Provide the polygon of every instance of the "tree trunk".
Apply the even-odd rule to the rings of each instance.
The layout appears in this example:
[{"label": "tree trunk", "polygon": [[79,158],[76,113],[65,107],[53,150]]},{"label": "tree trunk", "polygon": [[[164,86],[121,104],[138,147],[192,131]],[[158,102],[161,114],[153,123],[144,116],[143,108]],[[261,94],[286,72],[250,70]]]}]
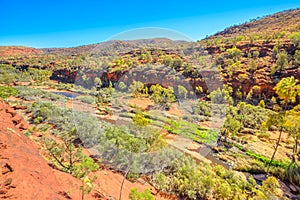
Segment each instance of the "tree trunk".
[{"label": "tree trunk", "polygon": [[270,162],[268,164],[267,172],[269,172],[269,169],[271,164],[274,159],[276,153],[279,145],[280,143],[281,138],[283,129],[283,127],[281,127],[278,139],[276,145],[275,149],[271,158]]},{"label": "tree trunk", "polygon": [[298,157],[297,159],[298,149],[298,141],[299,140],[295,139],[295,142],[293,150],[293,157],[292,160],[293,158],[292,162],[294,163],[297,163]]},{"label": "tree trunk", "polygon": [[84,200],[84,180],[82,178],[82,198],[80,199]]},{"label": "tree trunk", "polygon": [[129,168],[130,170],[129,164],[128,166],[125,173],[122,181],[120,190],[119,199],[120,200],[122,199],[122,192],[125,181],[128,173],[129,173]]}]

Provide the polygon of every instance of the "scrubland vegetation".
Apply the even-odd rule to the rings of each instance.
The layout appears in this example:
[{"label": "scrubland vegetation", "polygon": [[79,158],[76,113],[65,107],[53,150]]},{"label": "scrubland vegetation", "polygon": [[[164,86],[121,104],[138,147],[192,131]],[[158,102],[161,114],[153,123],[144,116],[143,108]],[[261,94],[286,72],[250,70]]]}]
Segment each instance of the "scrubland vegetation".
[{"label": "scrubland vegetation", "polygon": [[[33,127],[24,133],[37,142],[46,152],[45,157],[54,168],[71,174],[82,181],[82,191],[83,195],[92,191],[96,178],[92,172],[101,170],[100,165],[108,166],[125,177],[121,185],[119,199],[128,197],[122,197],[123,184],[126,179],[133,181],[142,178],[155,186],[161,192],[185,199],[288,199],[286,188],[291,185],[297,191],[292,191],[293,195],[299,197],[300,180],[300,152],[299,147],[300,131],[300,113],[299,100],[300,92],[299,75],[300,53],[299,24],[285,27],[278,26],[270,35],[259,31],[259,20],[250,21],[249,33],[245,31],[244,26],[235,27],[193,44],[188,43],[176,44],[166,42],[168,48],[159,48],[152,44],[143,43],[139,49],[131,49],[132,43],[128,42],[116,47],[112,45],[100,48],[94,55],[89,55],[79,47],[74,50],[76,56],[55,53],[1,58],[4,64],[0,64],[0,98],[13,104],[27,104],[26,116]],[[141,191],[133,187],[128,198],[133,199],[155,199],[149,190]],[[170,136],[186,138],[198,145],[196,151],[187,144],[181,149],[171,141]],[[208,148],[213,159],[209,163],[200,160],[190,152],[200,154],[202,148]],[[86,148],[97,152],[92,158],[84,152]],[[34,130],[42,133],[41,137],[35,138],[31,134]],[[82,105],[81,110],[71,105]],[[255,175],[263,175],[263,181]],[[271,22],[277,18],[268,17]],[[77,71],[87,71],[82,75]],[[10,100],[13,95],[16,99]]]}]

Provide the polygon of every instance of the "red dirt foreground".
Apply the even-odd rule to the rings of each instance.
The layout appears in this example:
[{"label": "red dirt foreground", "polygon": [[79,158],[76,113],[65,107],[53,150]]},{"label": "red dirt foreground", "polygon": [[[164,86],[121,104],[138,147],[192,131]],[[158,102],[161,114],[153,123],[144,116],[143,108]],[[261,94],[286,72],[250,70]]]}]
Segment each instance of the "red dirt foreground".
[{"label": "red dirt foreground", "polygon": [[[30,127],[16,112],[12,107],[0,100],[0,199],[45,200],[73,199],[77,200],[81,199],[81,190],[80,192],[81,181],[68,174],[52,168],[40,154],[40,147],[26,136],[22,133]],[[104,169],[95,173],[98,177],[94,190],[90,194],[86,195],[84,199],[118,199],[120,186],[123,178],[121,174]],[[122,199],[127,199],[131,188],[135,187],[142,191],[147,188],[156,193],[154,188],[147,183],[136,182],[132,183],[126,180],[123,189]],[[155,199],[176,199],[174,197],[156,194]]]},{"label": "red dirt foreground", "polygon": [[[66,199],[68,195],[64,192],[66,188],[63,188],[55,176],[66,176],[70,180],[74,179],[74,183],[80,184],[80,181],[67,174],[57,171],[58,173],[54,173],[55,170],[51,168],[45,160],[39,155],[39,147],[35,144],[27,137],[21,131],[28,128],[28,124],[18,115],[15,110],[11,108],[6,104],[0,101],[0,198],[7,199]],[[80,191],[78,191],[78,200],[80,195]]]}]

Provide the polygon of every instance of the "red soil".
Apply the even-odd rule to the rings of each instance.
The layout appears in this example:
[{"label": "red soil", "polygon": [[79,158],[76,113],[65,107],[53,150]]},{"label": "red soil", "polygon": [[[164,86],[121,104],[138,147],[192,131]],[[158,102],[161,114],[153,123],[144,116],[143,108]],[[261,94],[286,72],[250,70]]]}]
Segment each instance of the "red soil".
[{"label": "red soil", "polygon": [[[39,146],[22,133],[30,127],[16,112],[16,111],[5,103],[0,100],[0,199],[19,199],[26,200],[67,199],[81,199],[81,190],[80,192],[81,181],[68,174],[52,168],[48,164],[46,160],[41,156],[42,152]],[[95,172],[98,178],[95,183],[94,190],[89,194],[85,196],[85,199],[118,199],[119,195],[119,189],[123,178],[122,174],[105,169]],[[148,188],[156,194],[156,189],[143,181],[132,183],[126,180],[124,186],[122,199],[127,199],[131,188],[135,187],[142,191]],[[154,199],[176,199],[175,197],[165,196],[157,193]]]}]

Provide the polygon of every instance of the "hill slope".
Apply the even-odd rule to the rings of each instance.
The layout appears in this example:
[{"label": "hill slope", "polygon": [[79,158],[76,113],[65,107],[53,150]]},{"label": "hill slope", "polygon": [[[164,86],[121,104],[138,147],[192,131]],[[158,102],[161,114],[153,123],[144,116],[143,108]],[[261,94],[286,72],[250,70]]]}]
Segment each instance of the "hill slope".
[{"label": "hill slope", "polygon": [[300,18],[300,8],[296,8],[298,9],[289,10],[273,14],[262,18],[258,18],[246,23],[239,25],[237,25],[230,27],[211,36],[208,38],[223,37],[232,37],[244,35],[258,35],[263,34],[268,35],[283,32],[281,31],[292,32],[298,30],[299,30]]}]

